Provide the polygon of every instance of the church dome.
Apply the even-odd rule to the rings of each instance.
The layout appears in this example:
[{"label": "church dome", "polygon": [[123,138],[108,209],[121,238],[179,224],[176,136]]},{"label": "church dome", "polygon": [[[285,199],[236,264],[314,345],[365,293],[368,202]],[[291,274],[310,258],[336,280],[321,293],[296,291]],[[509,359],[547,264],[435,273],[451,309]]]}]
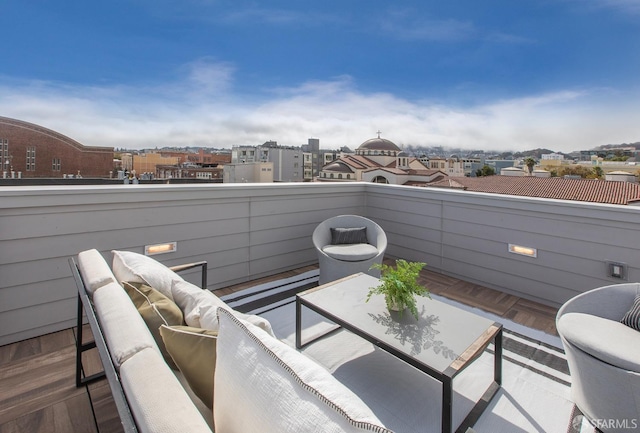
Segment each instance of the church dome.
[{"label": "church dome", "polygon": [[347,173],[351,173],[352,171],[347,165],[339,161],[335,161],[323,167],[323,171],[338,172]]},{"label": "church dome", "polygon": [[369,139],[360,145],[357,150],[362,151],[362,150],[387,151],[400,152],[401,150],[396,144],[389,140],[378,137],[378,138]]}]

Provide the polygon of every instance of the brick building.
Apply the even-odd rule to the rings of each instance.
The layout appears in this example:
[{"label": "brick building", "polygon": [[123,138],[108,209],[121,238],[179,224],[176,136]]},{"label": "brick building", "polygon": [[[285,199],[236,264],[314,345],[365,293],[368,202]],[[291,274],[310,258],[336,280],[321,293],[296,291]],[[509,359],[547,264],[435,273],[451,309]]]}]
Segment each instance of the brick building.
[{"label": "brick building", "polygon": [[0,160],[2,177],[43,178],[61,178],[67,175],[80,175],[84,177],[91,177],[110,178],[113,169],[114,149],[110,147],[93,147],[85,146],[70,138],[47,128],[19,120],[4,117],[0,117]]}]

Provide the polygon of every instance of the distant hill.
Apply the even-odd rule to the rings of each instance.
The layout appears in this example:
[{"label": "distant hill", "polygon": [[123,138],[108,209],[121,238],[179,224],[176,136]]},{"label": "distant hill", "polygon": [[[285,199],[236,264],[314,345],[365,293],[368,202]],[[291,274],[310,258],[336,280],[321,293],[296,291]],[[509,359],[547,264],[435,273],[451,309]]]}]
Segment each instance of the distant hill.
[{"label": "distant hill", "polygon": [[595,148],[592,150],[607,150],[619,148],[626,148],[633,147],[637,150],[640,150],[640,142],[637,142],[633,143],[611,144],[602,145]]},{"label": "distant hill", "polygon": [[505,152],[498,155],[499,159],[521,159],[529,157],[532,157],[537,160],[540,160],[544,154],[558,153],[568,157],[568,155],[561,152],[556,152],[548,149],[542,148],[517,152]]}]

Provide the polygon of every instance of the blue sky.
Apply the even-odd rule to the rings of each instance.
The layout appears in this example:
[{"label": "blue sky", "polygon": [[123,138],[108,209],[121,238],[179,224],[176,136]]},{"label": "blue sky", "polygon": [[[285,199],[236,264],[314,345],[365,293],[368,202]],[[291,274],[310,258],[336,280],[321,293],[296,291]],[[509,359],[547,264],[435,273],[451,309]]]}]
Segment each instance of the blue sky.
[{"label": "blue sky", "polygon": [[382,136],[402,145],[446,146],[469,149],[522,150],[543,147],[566,152],[608,144],[640,141],[640,0],[538,0],[384,1],[326,0],[322,1],[118,0],[104,2],[28,0],[0,0],[0,27],[4,36],[0,49],[0,115],[28,121],[56,130],[85,144],[135,148],[254,145],[273,139],[284,145],[300,145],[315,136],[324,148],[355,147],[381,130]]}]

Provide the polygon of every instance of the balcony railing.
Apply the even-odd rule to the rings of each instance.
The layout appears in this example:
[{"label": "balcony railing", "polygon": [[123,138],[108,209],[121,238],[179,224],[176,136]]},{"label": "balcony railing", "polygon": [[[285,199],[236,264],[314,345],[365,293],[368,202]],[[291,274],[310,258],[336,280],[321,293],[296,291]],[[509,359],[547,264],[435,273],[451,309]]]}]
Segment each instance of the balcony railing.
[{"label": "balcony railing", "polygon": [[[124,249],[143,253],[145,245],[176,241],[178,251],[154,257],[169,265],[202,260],[208,261],[208,288],[215,289],[312,264],[317,261],[310,235],[320,221],[337,214],[361,214],[378,222],[387,233],[389,243],[387,255],[426,262],[431,270],[554,306],[581,292],[603,285],[640,280],[640,208],[466,192],[450,190],[361,183],[296,183],[288,184],[232,184],[2,187],[0,196],[0,345],[74,326],[76,293],[66,259],[85,249],[96,248],[110,260],[110,249]],[[610,278],[610,263],[622,263],[623,279]],[[535,249],[534,256],[511,253],[508,245]],[[199,274],[195,271],[187,277],[198,283]]]}]

